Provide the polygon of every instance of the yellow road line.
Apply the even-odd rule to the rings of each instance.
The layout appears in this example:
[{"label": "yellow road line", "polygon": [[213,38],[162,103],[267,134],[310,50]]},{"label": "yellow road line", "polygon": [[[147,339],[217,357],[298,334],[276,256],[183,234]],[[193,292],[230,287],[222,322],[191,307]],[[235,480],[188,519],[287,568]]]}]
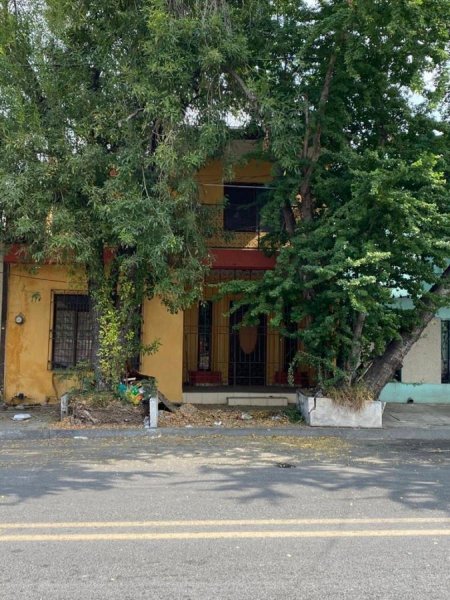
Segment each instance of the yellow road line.
[{"label": "yellow road line", "polygon": [[341,525],[346,525],[421,524],[443,524],[450,523],[450,517],[408,517],[404,518],[337,518],[285,519],[247,519],[181,520],[130,521],[55,522],[13,523],[0,524],[0,530],[5,529],[11,530],[18,529],[66,529],[107,528],[133,528],[138,527],[142,528],[181,527],[203,527],[218,526],[222,527],[233,526],[282,526]]},{"label": "yellow road line", "polygon": [[186,540],[235,539],[308,538],[344,538],[419,537],[450,537],[450,529],[389,529],[385,530],[348,530],[344,531],[332,530],[298,531],[220,531],[186,532],[148,533],[101,533],[79,534],[60,534],[10,535],[0,536],[0,543],[11,542],[59,542],[134,541]]}]

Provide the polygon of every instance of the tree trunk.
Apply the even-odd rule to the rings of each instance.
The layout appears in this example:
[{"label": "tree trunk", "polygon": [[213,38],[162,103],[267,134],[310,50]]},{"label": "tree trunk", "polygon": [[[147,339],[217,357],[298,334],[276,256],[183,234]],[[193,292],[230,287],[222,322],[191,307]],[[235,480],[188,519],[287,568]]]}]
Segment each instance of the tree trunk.
[{"label": "tree trunk", "polygon": [[375,398],[377,398],[386,384],[393,379],[395,372],[403,366],[404,358],[421,335],[435,315],[435,307],[433,301],[433,297],[447,297],[450,291],[448,286],[450,278],[450,265],[442,274],[441,281],[433,286],[430,290],[430,296],[426,306],[421,312],[419,318],[419,323],[412,330],[400,333],[401,337],[397,340],[392,340],[388,345],[383,355],[375,359],[363,378],[363,382],[373,393]]},{"label": "tree trunk", "polygon": [[92,365],[94,373],[95,386],[98,391],[104,391],[107,387],[103,377],[99,359],[100,341],[100,319],[101,313],[96,298],[96,293],[98,290],[98,286],[97,282],[90,279],[88,288],[91,305],[92,329]]},{"label": "tree trunk", "polygon": [[362,347],[361,340],[365,322],[367,315],[366,313],[358,312],[354,317],[352,345],[350,355],[345,368],[348,374],[347,384],[351,385],[360,365]]},{"label": "tree trunk", "polygon": [[314,200],[311,188],[311,184],[314,171],[321,154],[322,149],[321,145],[322,127],[322,122],[329,96],[334,73],[337,56],[337,52],[335,49],[330,56],[326,73],[317,110],[317,120],[316,127],[310,147],[309,140],[312,133],[309,123],[309,110],[305,111],[305,135],[303,143],[302,159],[309,159],[309,164],[304,170],[302,180],[299,187],[300,206],[299,206],[302,222],[308,222],[313,219],[314,211]]},{"label": "tree trunk", "polygon": [[88,290],[91,306],[92,330],[92,367],[94,372],[95,386],[98,391],[103,391],[107,388],[100,365],[99,355],[100,345],[100,326],[101,308],[99,302],[101,291],[100,290],[105,273],[105,268],[103,252],[102,246],[97,249],[95,260],[95,264],[92,264],[87,267],[88,285]]}]

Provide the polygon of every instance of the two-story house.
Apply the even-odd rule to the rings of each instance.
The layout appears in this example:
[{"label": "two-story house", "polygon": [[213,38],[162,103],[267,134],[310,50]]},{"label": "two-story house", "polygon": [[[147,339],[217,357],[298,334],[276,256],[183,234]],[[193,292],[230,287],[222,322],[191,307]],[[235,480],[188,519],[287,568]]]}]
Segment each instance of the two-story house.
[{"label": "two-story house", "polygon": [[[256,278],[274,266],[274,259],[265,255],[259,247],[264,231],[261,225],[260,212],[265,186],[270,186],[271,166],[268,162],[252,159],[235,168],[233,179],[226,178],[221,160],[211,161],[197,176],[201,203],[210,208],[211,219],[215,219],[217,233],[209,242],[212,268],[205,283],[202,301],[183,312],[171,315],[157,299],[143,301],[142,341],[145,345],[157,338],[161,342],[157,354],[140,356],[139,372],[156,377],[159,388],[170,400],[203,403],[279,404],[295,401],[294,388],[287,386],[287,373],[290,361],[297,350],[297,342],[283,337],[263,319],[257,326],[236,328],[242,318],[244,308],[230,314],[233,296],[216,299],[217,283],[235,278]],[[19,253],[12,251],[5,256],[3,279],[2,341],[3,389],[5,402],[22,395],[40,403],[55,401],[71,382],[61,383],[54,373],[90,359],[92,344],[86,283],[82,273],[61,265],[26,265]],[[400,382],[388,384],[382,394],[381,400],[406,402],[410,397],[415,401],[450,402],[450,310],[441,310],[406,358]],[[300,386],[309,386],[315,377],[310,369],[300,367],[295,374],[295,383]],[[235,144],[234,152],[244,154],[250,149],[244,142]]]},{"label": "two-story house", "polygon": [[[231,398],[243,400],[251,396],[255,402],[271,397],[271,401],[294,401],[294,390],[287,386],[287,368],[295,350],[292,340],[284,339],[263,320],[258,326],[237,328],[244,309],[230,315],[229,310],[234,299],[230,297],[214,300],[217,283],[234,278],[255,278],[274,266],[274,259],[265,256],[258,246],[263,233],[260,221],[260,211],[264,190],[271,180],[271,168],[269,163],[253,159],[235,168],[233,180],[225,181],[223,165],[219,159],[211,162],[197,174],[200,198],[217,225],[217,234],[209,241],[212,267],[205,284],[203,300],[182,313],[170,314],[157,299],[143,301],[142,342],[146,344],[157,338],[161,341],[157,354],[140,356],[139,372],[156,377],[160,390],[173,401],[225,403]],[[48,264],[37,267],[24,263],[20,253],[11,252],[5,256],[4,289],[4,398],[8,403],[13,397],[24,396],[40,403],[55,401],[70,382],[61,382],[55,372],[89,360],[92,350],[88,300],[85,277],[71,267]],[[296,374],[296,383],[307,385],[310,372],[306,369]],[[245,143],[237,143],[236,152],[244,153],[249,150]]]}]

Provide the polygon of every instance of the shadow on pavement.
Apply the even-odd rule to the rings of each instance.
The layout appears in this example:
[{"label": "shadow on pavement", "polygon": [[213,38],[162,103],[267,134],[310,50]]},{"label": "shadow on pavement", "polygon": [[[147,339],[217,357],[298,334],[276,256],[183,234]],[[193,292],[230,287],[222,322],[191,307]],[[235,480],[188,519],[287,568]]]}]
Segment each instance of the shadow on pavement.
[{"label": "shadow on pavement", "polygon": [[[12,442],[3,445],[0,454],[0,506],[19,504],[29,499],[45,497],[71,491],[89,490],[99,492],[116,488],[120,494],[137,483],[151,494],[153,485],[166,485],[180,491],[193,490],[197,493],[217,494],[218,499],[231,499],[243,505],[262,501],[275,505],[287,500],[301,502],[303,493],[331,494],[342,495],[347,490],[365,490],[365,500],[383,496],[398,504],[417,510],[448,510],[450,506],[450,441],[412,441],[347,441],[337,438],[288,438],[274,436],[265,438],[244,437],[237,439],[214,436],[199,438],[186,438],[83,440],[52,440],[29,442]],[[279,468],[280,463],[292,464],[293,468]]]}]

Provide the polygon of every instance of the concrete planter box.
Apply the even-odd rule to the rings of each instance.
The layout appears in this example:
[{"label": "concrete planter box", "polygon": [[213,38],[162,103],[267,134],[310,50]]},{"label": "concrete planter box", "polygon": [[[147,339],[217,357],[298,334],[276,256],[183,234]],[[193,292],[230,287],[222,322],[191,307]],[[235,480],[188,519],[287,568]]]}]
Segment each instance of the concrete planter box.
[{"label": "concrete planter box", "polygon": [[382,428],[382,415],[386,403],[378,401],[365,403],[362,409],[358,411],[354,411],[349,408],[336,405],[330,398],[322,397],[307,397],[298,391],[297,400],[297,406],[307,424],[311,426],[326,427],[349,427],[372,428]]}]

